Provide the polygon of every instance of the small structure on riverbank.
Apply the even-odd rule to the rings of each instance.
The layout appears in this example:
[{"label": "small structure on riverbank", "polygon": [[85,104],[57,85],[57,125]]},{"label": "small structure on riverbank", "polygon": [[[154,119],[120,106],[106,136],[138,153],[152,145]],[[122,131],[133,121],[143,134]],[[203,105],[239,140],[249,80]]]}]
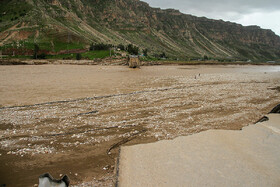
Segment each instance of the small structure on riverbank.
[{"label": "small structure on riverbank", "polygon": [[141,64],[141,62],[139,56],[135,55],[130,55],[130,57],[129,55],[127,60],[128,62],[129,68],[140,68]]}]

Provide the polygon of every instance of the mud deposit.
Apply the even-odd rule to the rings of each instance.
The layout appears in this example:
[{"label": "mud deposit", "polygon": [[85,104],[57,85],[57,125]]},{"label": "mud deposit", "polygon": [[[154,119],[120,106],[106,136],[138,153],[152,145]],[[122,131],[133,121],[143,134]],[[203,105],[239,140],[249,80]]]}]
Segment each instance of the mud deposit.
[{"label": "mud deposit", "polygon": [[172,139],[179,136],[188,135],[211,129],[227,129],[238,130],[245,126],[255,122],[280,102],[280,66],[170,66],[144,67],[139,70],[131,70],[126,67],[99,66],[44,65],[42,66],[0,66],[0,103],[1,107],[0,112],[0,183],[9,186],[33,186],[38,183],[38,176],[45,172],[49,172],[58,179],[61,174],[66,174],[70,177],[72,185],[91,186],[113,186],[115,181],[115,162],[118,155],[119,146],[152,142],[164,139]]}]

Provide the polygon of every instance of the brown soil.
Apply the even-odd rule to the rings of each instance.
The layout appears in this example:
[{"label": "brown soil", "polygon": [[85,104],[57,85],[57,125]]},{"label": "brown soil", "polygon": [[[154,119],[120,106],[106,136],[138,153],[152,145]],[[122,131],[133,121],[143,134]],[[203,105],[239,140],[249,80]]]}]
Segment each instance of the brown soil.
[{"label": "brown soil", "polygon": [[38,182],[38,176],[45,172],[50,172],[54,177],[59,178],[60,174],[66,174],[70,177],[72,185],[77,184],[88,186],[113,186],[115,181],[114,168],[119,146],[145,143],[187,135],[211,129],[227,129],[238,130],[247,125],[254,123],[273,108],[279,102],[280,94],[278,90],[270,88],[280,87],[280,66],[217,66],[213,67],[205,66],[183,66],[168,66],[146,67],[134,70],[126,67],[106,66],[43,65],[41,66],[0,66],[0,75],[0,124],[0,183],[9,186],[32,186]]}]

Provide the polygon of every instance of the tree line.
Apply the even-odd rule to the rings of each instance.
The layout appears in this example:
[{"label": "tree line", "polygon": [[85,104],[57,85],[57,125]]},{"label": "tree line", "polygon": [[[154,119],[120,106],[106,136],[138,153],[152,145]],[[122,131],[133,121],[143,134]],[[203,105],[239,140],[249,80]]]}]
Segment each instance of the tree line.
[{"label": "tree line", "polygon": [[[139,55],[140,51],[139,47],[136,46],[132,44],[125,45],[121,44],[115,46],[111,44],[97,43],[91,43],[89,49],[89,51],[96,51],[105,50],[109,50],[112,48],[117,48],[122,51],[126,51],[131,55]],[[38,44],[34,44],[34,51],[33,58],[36,59],[44,59],[46,58],[46,54],[42,53],[38,53],[40,49]],[[165,52],[160,53],[162,54],[155,54],[154,56],[157,58],[167,58]],[[142,50],[143,56],[148,57],[148,49],[146,48]],[[79,60],[81,59],[81,54],[77,54],[76,58]]]},{"label": "tree line", "polygon": [[[116,45],[118,46],[113,46],[112,44],[96,43],[97,44],[92,43],[90,46],[89,50],[91,51],[98,50],[109,50],[111,48],[115,47],[123,51],[127,51],[129,54],[134,55],[138,55],[140,51],[139,47],[136,46],[132,44],[129,44],[126,46],[122,44]],[[148,56],[148,49],[143,49],[142,51],[144,56]]]}]

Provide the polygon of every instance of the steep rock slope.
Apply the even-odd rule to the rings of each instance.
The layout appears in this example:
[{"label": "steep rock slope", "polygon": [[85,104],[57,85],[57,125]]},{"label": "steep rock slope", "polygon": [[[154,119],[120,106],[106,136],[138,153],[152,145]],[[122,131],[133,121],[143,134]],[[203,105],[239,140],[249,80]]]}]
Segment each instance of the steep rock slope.
[{"label": "steep rock slope", "polygon": [[39,43],[42,48],[52,51],[57,51],[65,49],[72,49],[85,47],[92,42],[101,42],[115,44],[127,44],[132,43],[142,48],[148,48],[151,53],[156,53],[165,52],[170,56],[185,58],[200,58],[205,55],[218,59],[265,60],[280,59],[280,37],[276,35],[270,30],[266,30],[256,26],[245,27],[241,25],[220,20],[215,20],[183,14],[176,10],[171,9],[163,10],[156,8],[152,8],[146,3],[136,0],[31,0],[13,1],[2,0],[0,8],[1,19],[0,22],[0,44],[2,45],[14,42],[13,47],[16,45],[25,48],[32,48],[34,42]]}]

